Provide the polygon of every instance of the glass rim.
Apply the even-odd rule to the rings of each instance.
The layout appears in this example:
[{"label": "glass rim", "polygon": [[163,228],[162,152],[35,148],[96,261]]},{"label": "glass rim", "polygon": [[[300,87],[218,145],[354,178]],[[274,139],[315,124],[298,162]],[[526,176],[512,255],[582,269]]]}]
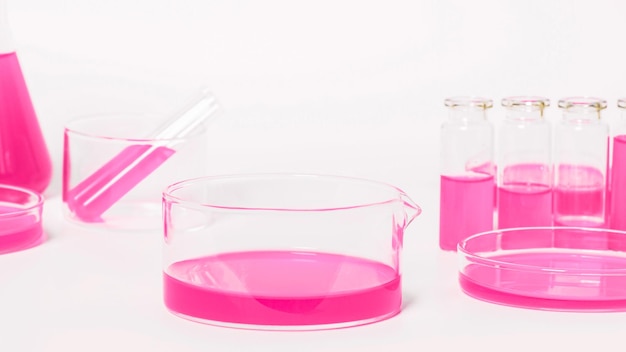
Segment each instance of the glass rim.
[{"label": "glass rim", "polygon": [[[235,174],[204,176],[183,180],[166,186],[162,193],[162,199],[166,202],[174,202],[177,204],[192,208],[207,208],[228,210],[249,211],[272,211],[295,212],[311,212],[345,210],[388,204],[399,201],[414,208],[417,212],[416,216],[421,213],[421,208],[412,201],[404,191],[390,184],[363,178],[344,176],[321,174],[291,173],[248,173],[244,174]],[[355,202],[342,206],[320,207],[279,207],[245,206],[221,205],[217,203],[210,203],[194,201],[174,195],[173,193],[187,186],[210,182],[217,182],[229,180],[233,181],[245,181],[274,180],[279,178],[288,179],[330,180],[337,181],[355,183],[359,183],[391,191],[397,195],[380,201],[364,202]]]},{"label": "glass rim", "polygon": [[587,108],[594,109],[598,111],[607,108],[607,101],[601,98],[586,96],[575,96],[571,97],[563,98],[558,101],[558,107],[563,109],[578,108]]},{"label": "glass rim", "polygon": [[42,209],[44,201],[44,196],[40,193],[23,187],[5,184],[0,184],[0,190],[9,190],[21,193],[26,195],[30,197],[29,201],[25,204],[21,204],[9,201],[5,201],[0,197],[0,202],[4,203],[8,205],[15,205],[17,208],[8,212],[4,212],[0,213],[0,219],[6,217],[11,217],[28,213],[36,209]]},{"label": "glass rim", "polygon": [[444,100],[444,105],[448,107],[454,108],[459,107],[473,107],[477,108],[488,109],[493,107],[493,101],[492,99],[475,96],[458,96],[454,97],[449,97]]},{"label": "glass rim", "polygon": [[[165,115],[154,113],[122,112],[113,112],[109,113],[103,113],[87,115],[76,117],[67,122],[64,127],[64,133],[70,133],[74,135],[97,140],[104,140],[137,143],[170,142],[183,141],[200,134],[204,131],[200,128],[190,134],[183,137],[169,138],[143,137],[123,137],[110,133],[88,132],[86,128],[80,128],[79,125],[86,124],[90,122],[113,120],[118,120],[122,119],[126,121],[147,121],[151,118],[155,117],[159,117],[163,119]],[[158,121],[153,125],[155,131],[163,121]],[[151,130],[147,130],[146,133],[152,132]]]},{"label": "glass rim", "polygon": [[550,101],[548,98],[540,96],[509,96],[511,97],[506,97],[502,99],[501,104],[504,107],[516,107],[520,106],[537,107],[542,109],[550,106]]},{"label": "glass rim", "polygon": [[618,107],[621,108],[626,108],[626,97],[618,99],[617,104]]},{"label": "glass rim", "polygon": [[604,228],[598,228],[575,226],[541,226],[539,227],[523,227],[499,229],[477,233],[468,237],[457,244],[457,250],[458,254],[463,256],[483,265],[496,266],[504,268],[528,272],[558,273],[563,274],[586,274],[603,275],[626,274],[626,267],[614,269],[600,269],[596,270],[584,269],[579,270],[573,269],[551,268],[547,268],[543,266],[535,265],[514,263],[509,261],[495,259],[483,256],[479,253],[467,250],[466,247],[467,243],[490,235],[496,235],[501,233],[516,232],[521,232],[535,230],[549,230],[553,231],[564,230],[576,230],[592,232],[612,233],[622,235],[626,237],[626,231]]}]

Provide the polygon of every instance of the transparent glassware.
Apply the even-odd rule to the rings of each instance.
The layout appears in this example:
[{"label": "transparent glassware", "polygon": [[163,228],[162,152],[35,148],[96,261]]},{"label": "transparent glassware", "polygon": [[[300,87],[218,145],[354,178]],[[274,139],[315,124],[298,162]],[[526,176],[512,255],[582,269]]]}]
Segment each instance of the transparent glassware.
[{"label": "transparent glassware", "polygon": [[0,185],[0,254],[4,254],[27,249],[42,244],[46,239],[46,235],[43,229],[42,222],[42,216],[44,199],[41,194],[25,188],[7,185]]},{"label": "transparent glassware", "polygon": [[606,225],[607,209],[607,173],[609,130],[609,126],[601,120],[601,111],[607,107],[606,100],[590,97],[571,97],[559,100],[558,106],[563,110],[562,120],[555,126],[554,143],[554,224],[560,226],[576,226],[599,227]]},{"label": "transparent glassware", "polygon": [[[214,94],[204,90],[182,109],[166,119],[164,123],[149,134],[151,126],[155,124],[148,116],[139,116],[132,114],[118,114],[78,119],[67,123],[64,133],[63,201],[67,208],[66,216],[81,223],[107,226],[117,222],[125,229],[158,227],[160,223],[160,189],[173,182],[171,178],[199,176],[204,175],[208,121],[219,114],[219,105]],[[150,226],[148,213],[152,213],[159,219]],[[145,225],[138,226],[143,218],[140,214],[145,214]]]},{"label": "transparent glassware", "polygon": [[618,122],[614,125],[612,143],[611,183],[610,186],[610,214],[609,219],[611,228],[621,230],[626,230],[626,97],[618,100],[617,104],[620,110],[620,116]]},{"label": "transparent glassware", "polygon": [[0,183],[18,186],[33,190],[37,192],[43,192],[49,185],[52,174],[52,163],[21,68],[13,43],[8,24],[6,5],[5,0],[0,0]]},{"label": "transparent glassware", "polygon": [[340,328],[371,323],[392,317],[400,312],[402,299],[400,260],[406,226],[422,211],[404,192],[390,185],[361,179],[320,175],[276,174],[255,174],[203,177],[179,182],[168,187],[163,194],[164,223],[163,296],[166,307],[176,315],[198,322],[239,328],[269,330],[310,330]]},{"label": "transparent glassware", "polygon": [[199,128],[189,135],[171,138],[162,138],[150,136],[151,126],[160,124],[154,120],[166,120],[160,116],[142,114],[116,113],[80,117],[69,122],[64,129],[63,211],[65,218],[74,224],[108,231],[153,232],[162,228],[161,192],[164,187],[181,179],[198,177],[206,175],[208,128]]},{"label": "transparent glassware", "polygon": [[502,105],[506,110],[505,119],[499,131],[497,176],[498,187],[497,200],[498,228],[504,228],[534,226],[552,226],[552,201],[551,128],[550,123],[544,119],[544,109],[550,105],[549,99],[543,97],[523,96],[503,98]]},{"label": "transparent glassware", "polygon": [[558,311],[603,312],[626,311],[626,232],[604,228],[560,227],[535,227],[500,229],[475,235],[459,243],[459,283],[463,291],[470,296],[488,302],[523,308]]},{"label": "transparent glassware", "polygon": [[449,112],[447,121],[441,125],[441,148],[440,197],[440,221],[439,244],[441,249],[455,251],[458,242],[473,234],[493,229],[493,217],[495,201],[494,194],[495,189],[494,138],[494,128],[491,122],[487,120],[487,110],[493,106],[492,100],[478,97],[455,97],[444,100]]}]

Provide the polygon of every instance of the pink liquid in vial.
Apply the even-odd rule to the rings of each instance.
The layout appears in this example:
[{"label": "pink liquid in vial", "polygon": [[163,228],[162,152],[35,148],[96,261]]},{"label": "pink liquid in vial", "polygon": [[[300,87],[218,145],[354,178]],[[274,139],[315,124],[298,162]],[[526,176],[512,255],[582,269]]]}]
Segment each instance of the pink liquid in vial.
[{"label": "pink liquid in vial", "polygon": [[444,250],[456,250],[458,242],[476,233],[493,230],[494,194],[494,177],[490,175],[473,177],[453,177],[441,176],[440,209],[440,248]]},{"label": "pink liquid in vial", "polygon": [[610,228],[621,230],[626,230],[626,135],[622,135],[614,137],[613,150],[613,157],[611,173],[611,187]]},{"label": "pink liquid in vial", "polygon": [[559,170],[558,184],[555,189],[554,196],[554,207],[555,225],[560,226],[575,226],[600,227],[605,224],[605,177],[600,170],[592,167],[571,165],[560,165]]},{"label": "pink liquid in vial", "polygon": [[52,173],[52,164],[45,143],[16,54],[10,53],[0,55],[0,183],[18,186],[39,192],[43,192],[47,187],[50,181]]},{"label": "pink liquid in vial", "polygon": [[21,208],[0,205],[0,253],[6,253],[29,248],[40,244],[44,239],[41,223],[38,219],[38,215],[31,213],[25,213],[12,215],[8,215],[9,213],[20,212]]},{"label": "pink liquid in vial", "polygon": [[498,212],[498,228],[526,227],[531,226],[548,226],[552,225],[552,192],[550,188],[544,185],[508,185],[503,187],[499,187],[498,194],[499,203]]},{"label": "pink liquid in vial", "polygon": [[536,164],[519,164],[508,166],[503,170],[503,177],[502,184],[498,189],[498,228],[526,227],[531,226],[552,226],[552,192],[549,186],[550,178],[549,170],[546,165]]},{"label": "pink liquid in vial", "polygon": [[232,324],[284,326],[337,324],[353,322],[365,323],[377,321],[397,314],[401,307],[401,278],[394,269],[381,263],[359,258],[333,254],[310,252],[268,251],[250,251],[211,256],[174,263],[164,272],[164,304],[172,311],[195,319]]}]

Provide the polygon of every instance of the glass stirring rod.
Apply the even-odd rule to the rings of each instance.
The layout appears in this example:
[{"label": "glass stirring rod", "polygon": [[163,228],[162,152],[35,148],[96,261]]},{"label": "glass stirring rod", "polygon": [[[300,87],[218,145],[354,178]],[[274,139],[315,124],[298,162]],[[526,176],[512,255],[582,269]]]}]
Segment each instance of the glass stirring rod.
[{"label": "glass stirring rod", "polygon": [[189,134],[198,128],[210,118],[216,116],[220,108],[214,95],[204,90],[200,95],[196,98],[183,110],[154,131],[150,136],[150,140],[154,140],[160,144],[135,144],[125,148],[118,154],[81,182],[64,194],[64,200],[72,212],[81,220],[87,222],[102,222],[101,215],[175,153],[175,145],[180,141],[179,139]]}]

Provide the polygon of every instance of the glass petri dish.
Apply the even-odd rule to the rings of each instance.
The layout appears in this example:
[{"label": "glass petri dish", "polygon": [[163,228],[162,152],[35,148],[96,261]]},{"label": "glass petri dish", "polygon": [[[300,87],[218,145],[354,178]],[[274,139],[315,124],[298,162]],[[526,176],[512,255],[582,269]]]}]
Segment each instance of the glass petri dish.
[{"label": "glass petri dish", "polygon": [[503,305],[542,310],[569,311],[626,311],[626,232],[599,228],[569,227],[529,227],[497,230],[476,234],[458,244],[459,265],[459,283],[462,290],[470,296],[480,300]]},{"label": "glass petri dish", "polygon": [[42,195],[30,190],[19,187],[7,185],[0,185],[0,254],[3,254],[27,249],[41,244],[45,239],[45,235],[42,226],[42,212],[44,200]]}]

